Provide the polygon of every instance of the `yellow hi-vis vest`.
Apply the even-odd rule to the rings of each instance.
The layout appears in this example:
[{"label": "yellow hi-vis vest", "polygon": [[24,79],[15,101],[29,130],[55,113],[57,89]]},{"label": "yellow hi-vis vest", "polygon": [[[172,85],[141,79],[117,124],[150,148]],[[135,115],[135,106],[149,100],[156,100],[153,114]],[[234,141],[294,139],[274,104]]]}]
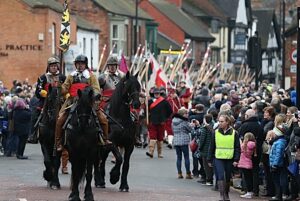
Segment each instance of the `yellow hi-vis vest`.
[{"label": "yellow hi-vis vest", "polygon": [[215,131],[215,140],[216,144],[215,157],[217,159],[233,159],[234,151],[234,141],[235,133],[233,129],[232,128],[232,133],[228,135],[224,135],[218,130]]}]

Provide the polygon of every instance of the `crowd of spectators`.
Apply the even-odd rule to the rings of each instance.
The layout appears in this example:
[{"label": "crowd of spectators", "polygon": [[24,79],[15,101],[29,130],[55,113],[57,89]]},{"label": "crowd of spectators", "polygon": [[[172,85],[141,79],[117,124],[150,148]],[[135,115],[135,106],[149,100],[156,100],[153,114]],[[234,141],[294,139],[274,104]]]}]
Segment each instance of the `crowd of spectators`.
[{"label": "crowd of spectators", "polygon": [[35,90],[28,82],[28,79],[22,82],[15,80],[13,82],[13,87],[10,89],[6,88],[1,80],[0,83],[0,154],[9,157],[16,157],[19,159],[27,159],[28,157],[24,155],[24,152],[27,140],[31,132],[31,123],[32,125],[31,116],[33,95]]},{"label": "crowd of spectators", "polygon": [[[213,186],[214,191],[219,188],[221,195],[221,200],[228,200],[228,190],[226,186],[228,181],[235,181],[233,186],[242,190],[241,198],[251,198],[259,196],[269,196],[271,200],[295,200],[298,198],[300,177],[299,165],[300,155],[300,112],[296,106],[296,92],[294,88],[286,90],[277,87],[264,82],[256,89],[254,84],[248,85],[233,82],[218,84],[212,87],[205,86],[205,84],[195,87],[189,110],[188,115],[180,109],[174,117],[173,121],[174,133],[174,139],[184,135],[185,132],[189,132],[191,142],[194,138],[199,147],[192,154],[193,163],[191,169],[194,178],[200,178],[199,183],[208,186]],[[220,131],[224,136],[231,128],[238,137],[239,150],[234,147],[234,152],[229,166],[233,166],[228,177],[227,164],[222,163],[225,161],[216,160],[217,150],[216,139]],[[177,157],[178,178],[182,178],[181,167],[180,163],[182,157],[180,152]],[[188,129],[182,130],[177,129],[178,116],[185,124]],[[185,160],[187,175],[190,173],[189,161]],[[177,141],[173,145],[177,153],[179,148]],[[226,132],[223,130],[224,123],[230,122],[227,128],[225,125]],[[221,186],[219,180],[227,180]],[[186,151],[182,150],[184,155],[187,155]],[[186,148],[189,145],[185,143]],[[224,176],[228,178],[219,178]],[[215,183],[212,175],[214,175]],[[192,128],[191,132],[188,131]]]}]

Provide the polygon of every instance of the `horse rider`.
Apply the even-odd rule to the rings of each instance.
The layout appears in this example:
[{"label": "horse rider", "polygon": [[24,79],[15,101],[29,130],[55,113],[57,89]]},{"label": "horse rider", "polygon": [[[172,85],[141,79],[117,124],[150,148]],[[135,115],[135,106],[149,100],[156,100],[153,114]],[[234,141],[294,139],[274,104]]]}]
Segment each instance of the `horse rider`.
[{"label": "horse rider", "polygon": [[100,75],[99,76],[98,80],[100,85],[101,91],[102,89],[102,94],[99,107],[107,112],[108,112],[108,103],[115,89],[117,84],[118,84],[122,77],[121,74],[117,71],[119,63],[118,64],[118,59],[115,57],[110,57],[107,62],[106,66],[108,70],[108,74],[104,73]]},{"label": "horse rider", "polygon": [[47,68],[46,73],[45,73],[38,78],[37,83],[35,94],[35,95],[38,100],[37,105],[33,110],[33,114],[32,115],[33,119],[32,123],[36,127],[32,126],[32,131],[33,135],[29,137],[29,141],[33,139],[35,134],[34,130],[37,128],[38,122],[41,118],[40,114],[43,107],[45,98],[47,97],[48,89],[50,84],[53,86],[60,86],[65,81],[66,77],[62,74],[59,72],[60,64],[59,60],[58,59],[54,57],[50,57],[47,61]]},{"label": "horse rider", "polygon": [[[82,55],[78,55],[75,59],[74,64],[75,64],[76,70],[71,73],[66,79],[62,86],[62,94],[65,94],[66,100],[61,109],[56,123],[55,135],[55,139],[56,147],[57,151],[61,151],[63,147],[61,137],[62,139],[63,126],[68,116],[69,110],[66,109],[70,108],[78,99],[77,94],[77,89],[83,89],[87,86],[91,86],[93,88],[95,97],[100,96],[100,87],[97,79],[95,75],[89,70],[88,65],[88,60],[86,56]],[[108,122],[102,111],[96,108],[96,113],[103,131],[103,140],[107,143],[112,143],[108,139]]]}]

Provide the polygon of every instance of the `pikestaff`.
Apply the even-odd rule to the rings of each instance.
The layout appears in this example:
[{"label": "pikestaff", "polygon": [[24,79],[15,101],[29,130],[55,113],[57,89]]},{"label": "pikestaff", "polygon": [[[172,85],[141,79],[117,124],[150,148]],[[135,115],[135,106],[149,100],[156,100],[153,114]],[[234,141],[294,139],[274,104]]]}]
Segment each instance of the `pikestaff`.
[{"label": "pikestaff", "polygon": [[[145,102],[146,110],[146,122],[148,126],[149,123],[149,109],[148,100],[149,90],[148,86],[145,86],[146,96]],[[145,68],[146,70],[145,75],[146,73],[145,81],[146,79],[145,83],[148,84],[148,76],[149,62],[151,61],[147,60],[149,61],[146,61],[146,68]]]},{"label": "pikestaff", "polygon": [[103,68],[102,67],[101,73],[105,72],[106,68],[107,64],[106,66],[108,60],[112,54],[112,53],[116,46],[116,43],[114,43],[112,49],[110,51],[106,61]]},{"label": "pikestaff", "polygon": [[100,72],[100,68],[104,55],[105,50],[106,52],[106,44],[105,44],[102,49],[102,51],[98,65],[97,70],[96,72]]},{"label": "pikestaff", "polygon": [[145,48],[145,46],[143,46],[141,52],[139,56],[139,59],[136,67],[133,69],[132,70],[133,74],[136,70],[138,70],[141,64],[142,59],[144,54]]},{"label": "pikestaff", "polygon": [[173,72],[173,76],[171,77],[170,78],[171,82],[173,80],[175,76],[175,72],[179,72],[178,71],[181,67],[183,63],[191,53],[192,49],[187,53],[187,49],[188,49],[190,43],[188,42],[184,50],[182,55],[181,55],[177,64],[177,65],[174,66]]},{"label": "pikestaff", "polygon": [[185,48],[185,44],[183,44],[181,48],[180,53],[179,53],[175,63],[173,66],[169,79],[169,80],[173,80],[175,72],[175,70],[180,58],[181,58],[182,52],[184,52]]},{"label": "pikestaff", "polygon": [[237,80],[238,82],[240,80],[244,72],[244,67],[245,69],[244,64],[244,60],[243,60],[241,65],[240,68],[240,69]]},{"label": "pikestaff", "polygon": [[134,66],[136,60],[141,47],[141,45],[140,43],[136,51],[133,61],[129,70],[129,72],[131,72]]},{"label": "pikestaff", "polygon": [[[165,61],[165,65],[164,63],[163,70],[167,71],[166,70],[169,65],[169,62],[170,60],[168,55],[167,54]],[[172,50],[172,46],[170,46],[169,50],[169,54],[170,54]]]},{"label": "pikestaff", "polygon": [[208,59],[210,51],[210,46],[208,46],[206,52],[204,56],[203,62],[202,62],[198,76],[197,82],[200,81],[203,76],[204,73],[205,75],[205,71],[208,66],[207,63],[208,63]]}]

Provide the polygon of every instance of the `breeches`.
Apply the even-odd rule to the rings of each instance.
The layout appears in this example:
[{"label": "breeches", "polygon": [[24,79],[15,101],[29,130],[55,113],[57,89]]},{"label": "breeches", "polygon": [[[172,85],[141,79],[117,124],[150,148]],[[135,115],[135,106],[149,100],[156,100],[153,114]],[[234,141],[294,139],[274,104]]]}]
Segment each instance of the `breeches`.
[{"label": "breeches", "polygon": [[165,129],[165,125],[164,123],[160,124],[154,124],[150,123],[148,127],[149,133],[149,139],[152,140],[163,141],[164,133]]}]

